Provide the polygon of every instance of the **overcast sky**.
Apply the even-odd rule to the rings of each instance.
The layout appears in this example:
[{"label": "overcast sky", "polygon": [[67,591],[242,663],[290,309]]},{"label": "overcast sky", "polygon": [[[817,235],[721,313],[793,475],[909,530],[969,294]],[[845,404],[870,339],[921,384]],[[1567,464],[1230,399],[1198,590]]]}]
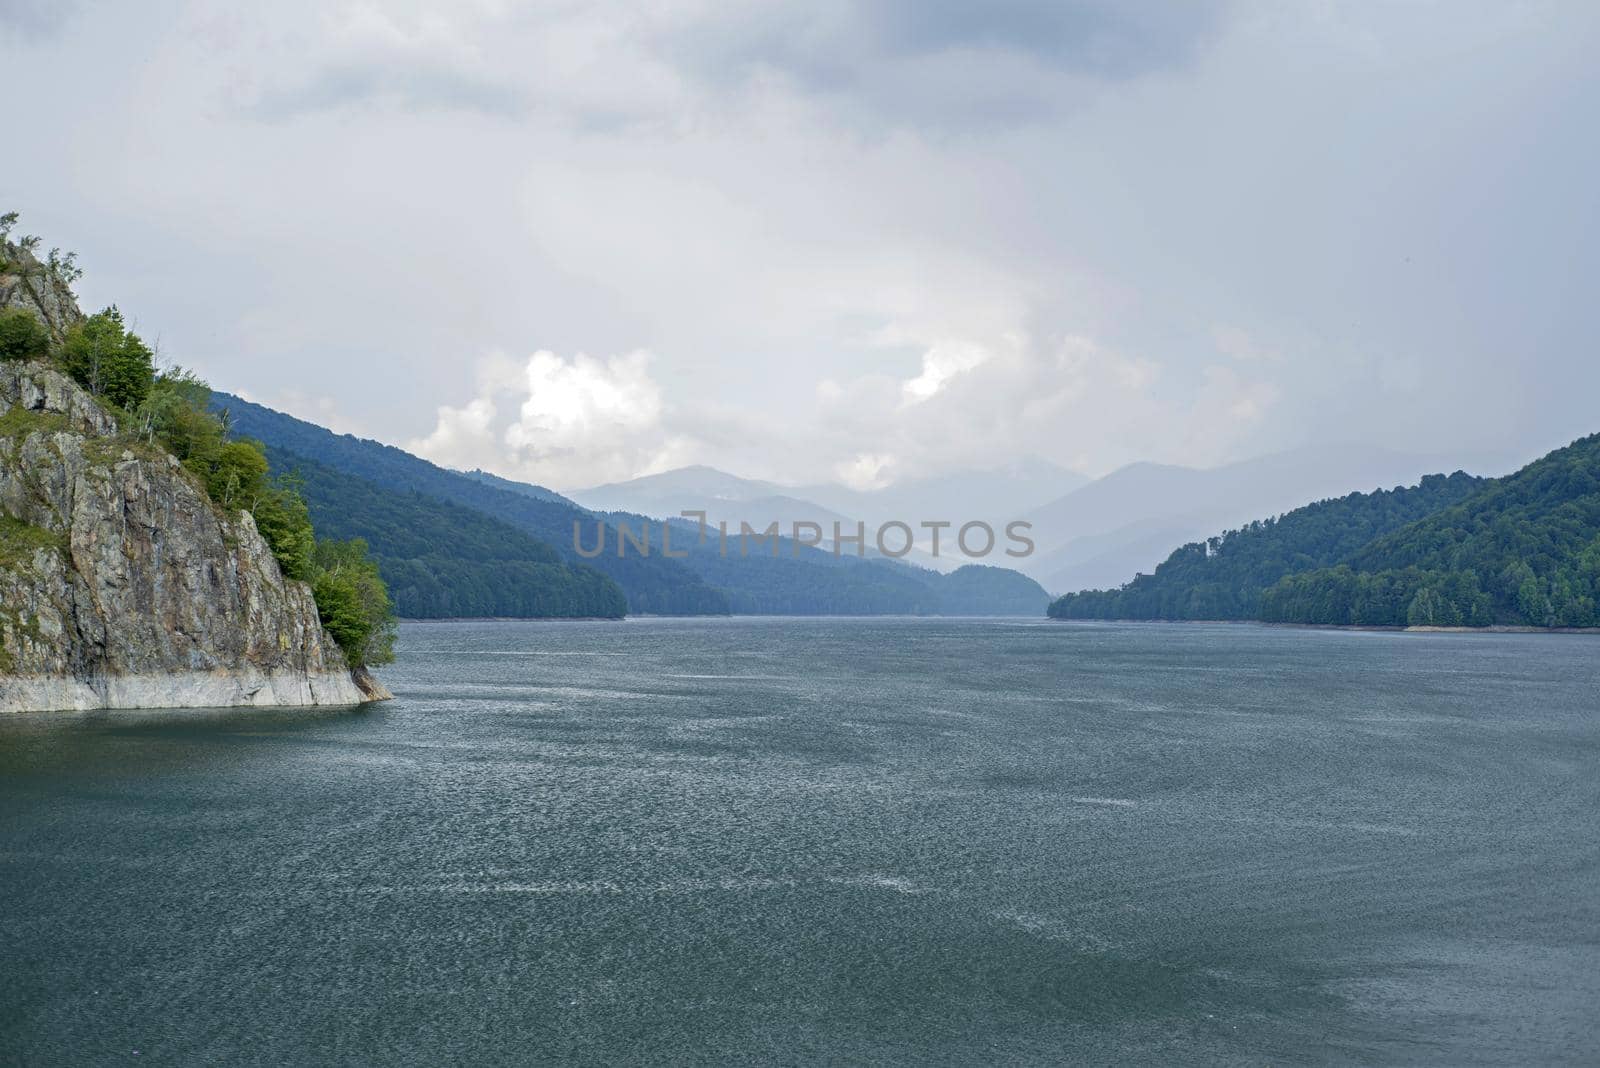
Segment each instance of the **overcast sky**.
[{"label": "overcast sky", "polygon": [[0,48],[9,84],[0,208],[23,212],[22,229],[81,252],[85,304],[118,303],[169,360],[196,367],[216,385],[322,423],[406,446],[437,461],[570,488],[703,461],[750,477],[871,483],[1037,455],[1093,475],[1137,459],[1207,465],[1316,442],[1369,440],[1420,453],[1528,457],[1600,428],[1600,32],[1600,3],[1035,0],[715,3],[305,2],[241,5],[0,0]]}]

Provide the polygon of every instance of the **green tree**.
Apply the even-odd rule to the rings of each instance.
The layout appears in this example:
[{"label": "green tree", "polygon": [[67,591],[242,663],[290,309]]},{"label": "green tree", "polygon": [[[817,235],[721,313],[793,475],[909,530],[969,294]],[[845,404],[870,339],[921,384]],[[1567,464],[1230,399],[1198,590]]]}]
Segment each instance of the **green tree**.
[{"label": "green tree", "polygon": [[275,480],[260,488],[255,495],[250,510],[258,530],[278,560],[283,573],[291,579],[308,580],[314,575],[316,545],[311,521],[305,501],[290,481]]},{"label": "green tree", "polygon": [[223,442],[207,474],[207,490],[212,499],[227,508],[251,507],[257,503],[257,499],[268,487],[268,466],[266,458],[259,447],[252,442],[235,440]]},{"label": "green tree", "polygon": [[339,645],[349,666],[353,668],[391,662],[396,631],[395,618],[386,589],[375,562],[368,557],[366,541],[357,538],[346,541],[323,540],[316,543],[315,558],[316,574],[312,584],[321,622]]},{"label": "green tree", "polygon": [[153,352],[137,335],[127,331],[121,312],[114,305],[69,329],[61,350],[63,367],[72,377],[91,391],[126,411],[134,411],[146,400],[155,382]]},{"label": "green tree", "polygon": [[49,336],[44,326],[35,315],[23,308],[8,308],[0,311],[0,359],[17,360],[42,358],[49,352]]}]

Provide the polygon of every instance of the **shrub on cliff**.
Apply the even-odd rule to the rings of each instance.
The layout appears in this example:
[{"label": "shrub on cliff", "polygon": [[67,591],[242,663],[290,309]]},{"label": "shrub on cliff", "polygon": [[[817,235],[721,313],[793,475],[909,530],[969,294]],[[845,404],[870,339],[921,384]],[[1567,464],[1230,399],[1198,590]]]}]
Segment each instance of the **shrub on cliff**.
[{"label": "shrub on cliff", "polygon": [[114,305],[70,328],[61,349],[60,358],[66,372],[91,391],[126,411],[132,411],[145,401],[151,391],[155,378],[152,350],[136,335],[128,331],[119,310]]},{"label": "shrub on cliff", "polygon": [[316,545],[312,585],[321,622],[339,645],[351,668],[392,662],[396,625],[388,594],[375,562],[368,557],[366,541],[358,538],[347,541],[320,540]]},{"label": "shrub on cliff", "polygon": [[44,326],[33,313],[21,308],[8,308],[0,311],[0,359],[12,360],[35,359],[44,357],[49,352],[49,336]]},{"label": "shrub on cliff", "polygon": [[180,367],[171,368],[157,377],[133,416],[135,431],[148,441],[158,441],[201,481],[211,499],[228,510],[248,509],[287,577],[304,580],[311,579],[314,538],[308,510],[293,484],[269,477],[267,461],[259,443],[248,439],[230,439],[224,421],[207,409],[211,391],[202,380]]},{"label": "shrub on cliff", "polygon": [[230,438],[226,417],[208,411],[210,391],[205,382],[179,366],[158,375],[133,414],[134,431],[151,442],[158,441],[201,481],[211,499],[226,509],[247,509],[287,578],[311,582],[321,622],[335,639],[351,667],[391,662],[395,632],[394,615],[388,593],[363,540],[317,542],[306,503],[293,478],[272,479],[262,447],[252,439]]}]

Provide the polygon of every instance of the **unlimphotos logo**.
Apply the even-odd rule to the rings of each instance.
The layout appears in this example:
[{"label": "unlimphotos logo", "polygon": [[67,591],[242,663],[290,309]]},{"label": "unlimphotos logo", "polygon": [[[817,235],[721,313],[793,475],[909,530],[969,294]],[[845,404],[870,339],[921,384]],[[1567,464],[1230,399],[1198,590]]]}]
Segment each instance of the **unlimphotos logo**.
[{"label": "unlimphotos logo", "polygon": [[[776,520],[759,529],[742,519],[736,532],[730,532],[727,520],[711,525],[704,511],[683,511],[680,520],[643,520],[636,531],[631,523],[595,520],[593,544],[585,544],[583,521],[573,521],[573,548],[580,557],[593,559],[607,552],[608,540],[613,538],[615,556],[649,556],[658,549],[663,557],[682,558],[689,556],[688,545],[707,546],[714,537],[718,555],[746,557],[764,552],[777,558],[787,542],[788,551],[794,558],[809,550],[830,551],[836,556],[846,555],[846,546],[854,546],[854,555],[865,557],[869,541],[868,526],[863,520],[851,525],[833,521],[830,536],[821,523],[799,520],[790,523],[787,536],[782,533],[783,524]],[[879,555],[899,559],[918,549],[935,558],[946,553],[952,540],[964,558],[982,559],[997,551],[999,539],[992,524],[978,519],[960,524],[945,520],[923,520],[915,524],[893,519],[875,526],[870,539]],[[1005,557],[1028,558],[1035,549],[1029,521],[1018,520],[1005,523]]]}]

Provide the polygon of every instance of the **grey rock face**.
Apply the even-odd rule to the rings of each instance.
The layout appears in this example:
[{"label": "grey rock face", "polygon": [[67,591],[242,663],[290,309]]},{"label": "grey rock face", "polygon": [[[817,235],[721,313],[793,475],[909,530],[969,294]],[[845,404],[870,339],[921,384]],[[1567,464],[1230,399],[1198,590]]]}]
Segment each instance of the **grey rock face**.
[{"label": "grey rock face", "polygon": [[113,418],[69,378],[38,364],[0,364],[0,711],[67,708],[355,703],[387,695],[374,680],[365,690],[344,664],[340,650],[320,624],[309,585],[285,579],[247,511],[223,515],[173,456],[118,435]]},{"label": "grey rock face", "polygon": [[69,329],[84,318],[74,299],[68,279],[41,262],[30,250],[8,240],[0,240],[0,309],[11,307],[25,308],[41,319],[56,340],[61,340]]}]

